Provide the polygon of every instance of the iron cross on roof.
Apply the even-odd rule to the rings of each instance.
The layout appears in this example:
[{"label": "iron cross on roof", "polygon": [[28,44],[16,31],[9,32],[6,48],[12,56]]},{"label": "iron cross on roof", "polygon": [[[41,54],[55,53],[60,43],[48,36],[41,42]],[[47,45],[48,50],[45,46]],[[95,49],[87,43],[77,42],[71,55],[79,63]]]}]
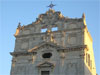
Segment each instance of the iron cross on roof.
[{"label": "iron cross on roof", "polygon": [[51,9],[55,6],[57,5],[52,4],[52,0],[51,3],[48,7],[52,8]]}]

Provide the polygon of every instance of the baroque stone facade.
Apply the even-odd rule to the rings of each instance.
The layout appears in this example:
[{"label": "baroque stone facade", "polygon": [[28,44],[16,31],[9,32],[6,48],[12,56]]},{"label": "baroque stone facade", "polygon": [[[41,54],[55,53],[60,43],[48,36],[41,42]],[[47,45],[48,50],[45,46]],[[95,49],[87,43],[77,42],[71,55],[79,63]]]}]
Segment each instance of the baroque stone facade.
[{"label": "baroque stone facade", "polygon": [[96,75],[96,72],[95,63],[92,45],[92,39],[87,29],[85,18],[85,14],[82,15],[82,18],[72,18],[64,17],[61,13],[61,12],[53,10],[54,9],[49,9],[46,13],[42,14],[40,14],[36,21],[30,24],[25,26],[21,26],[19,22],[19,24],[18,27],[14,36],[16,37],[15,46],[14,52],[9,53],[13,56],[12,61],[11,71],[10,75]]}]

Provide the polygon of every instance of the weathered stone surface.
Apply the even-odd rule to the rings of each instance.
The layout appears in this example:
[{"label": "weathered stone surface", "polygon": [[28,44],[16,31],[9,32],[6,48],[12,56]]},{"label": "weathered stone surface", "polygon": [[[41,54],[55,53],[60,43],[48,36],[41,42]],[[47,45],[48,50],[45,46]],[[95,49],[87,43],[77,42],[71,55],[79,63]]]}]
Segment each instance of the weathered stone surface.
[{"label": "weathered stone surface", "polygon": [[[9,75],[41,75],[41,72],[44,71],[49,71],[50,73],[50,75],[96,75],[95,63],[94,58],[92,44],[92,39],[87,29],[86,24],[84,24],[85,18],[83,17],[78,19],[74,19],[66,17],[65,17],[59,12],[53,11],[55,10],[50,9],[44,14],[40,14],[36,21],[31,24],[21,27],[21,26],[17,28],[15,35],[16,39],[14,52],[10,53],[13,57],[12,61],[11,74]],[[44,58],[43,55],[47,53],[51,53],[51,54],[50,58]],[[41,30],[41,29],[47,28],[48,31],[43,33]],[[58,27],[56,31],[52,31],[53,26],[54,27]],[[90,55],[90,59],[87,58],[86,54],[87,55]],[[88,64],[89,63],[93,66],[89,66]],[[89,60],[91,60],[92,63],[89,62]],[[47,54],[46,57],[49,57]],[[88,59],[88,63],[86,60]]]}]

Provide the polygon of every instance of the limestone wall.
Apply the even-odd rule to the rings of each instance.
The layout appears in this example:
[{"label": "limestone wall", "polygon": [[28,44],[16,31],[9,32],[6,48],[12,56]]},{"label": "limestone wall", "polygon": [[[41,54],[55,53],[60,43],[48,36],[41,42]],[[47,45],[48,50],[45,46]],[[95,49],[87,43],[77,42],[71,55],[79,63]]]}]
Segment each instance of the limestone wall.
[{"label": "limestone wall", "polygon": [[[80,51],[74,51],[64,52],[64,54],[61,50],[61,52],[57,51],[57,49],[50,46],[45,46],[35,51],[38,53],[35,55],[20,55],[14,58],[15,61],[16,59],[16,62],[11,63],[15,65],[13,67],[12,65],[11,75],[20,75],[18,74],[25,75],[31,75],[35,74],[36,75],[40,75],[41,72],[39,71],[44,70],[49,70],[49,68],[44,68],[46,67],[41,68],[37,67],[40,66],[38,65],[46,61],[50,62],[54,64],[54,67],[52,68],[50,68],[50,75],[67,75],[65,74],[72,75],[84,75],[83,68],[84,70],[83,65],[84,67],[83,62],[81,55],[82,52]],[[50,58],[44,58],[41,56],[45,53],[49,53],[48,52],[52,53],[52,57]]]},{"label": "limestone wall", "polygon": [[[92,38],[89,32],[88,32],[87,28],[84,29],[84,44],[88,46],[88,49],[87,50],[85,50],[85,55],[87,56],[85,57],[85,65],[87,66],[85,67],[85,73],[87,73],[87,67],[89,71],[88,71],[89,74],[91,71],[92,75],[96,75],[95,57],[94,59],[93,44],[92,44],[93,43]],[[88,54],[90,56],[90,60],[88,56]],[[87,61],[86,60],[87,60]],[[89,65],[90,64],[90,65]],[[90,74],[91,75],[91,74]]]},{"label": "limestone wall", "polygon": [[[59,11],[55,12],[55,11],[51,9],[46,12],[47,13],[41,14],[40,14],[36,21],[30,24],[25,26],[21,26],[19,25],[16,31],[15,36],[16,37],[15,46],[14,52],[12,53],[13,57],[12,62],[11,75],[42,75],[40,74],[42,70],[48,70],[50,71],[50,75],[87,75],[88,72],[88,75],[96,75],[96,73],[94,57],[92,45],[92,40],[90,35],[86,28],[86,25],[84,25],[83,18],[72,18],[64,17]],[[50,53],[52,54],[51,58],[43,58],[43,54],[45,53]],[[92,61],[91,64],[93,66],[88,66],[87,58],[87,54],[91,55],[90,56],[90,61]],[[41,32],[41,29],[45,29],[46,28],[49,32]],[[54,43],[52,44],[54,45],[50,44],[49,45],[42,43],[44,42],[48,43],[50,42]],[[57,30],[54,31],[51,29],[55,27],[57,27]],[[51,35],[52,33],[52,39],[55,41],[50,41]],[[31,53],[28,52],[31,50]],[[47,36],[48,40],[46,38]],[[84,46],[88,45],[87,46],[87,47]],[[36,52],[36,54],[33,53]],[[49,35],[47,34],[49,33]],[[43,44],[45,45],[42,45]]]}]

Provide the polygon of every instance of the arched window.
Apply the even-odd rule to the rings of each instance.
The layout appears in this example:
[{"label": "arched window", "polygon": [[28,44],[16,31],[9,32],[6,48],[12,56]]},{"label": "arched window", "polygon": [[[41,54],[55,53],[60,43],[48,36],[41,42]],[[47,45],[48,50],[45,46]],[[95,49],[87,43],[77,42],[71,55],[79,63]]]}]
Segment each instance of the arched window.
[{"label": "arched window", "polygon": [[90,65],[91,65],[90,67],[91,67],[92,70],[92,64],[92,60],[90,61],[91,63]]}]

